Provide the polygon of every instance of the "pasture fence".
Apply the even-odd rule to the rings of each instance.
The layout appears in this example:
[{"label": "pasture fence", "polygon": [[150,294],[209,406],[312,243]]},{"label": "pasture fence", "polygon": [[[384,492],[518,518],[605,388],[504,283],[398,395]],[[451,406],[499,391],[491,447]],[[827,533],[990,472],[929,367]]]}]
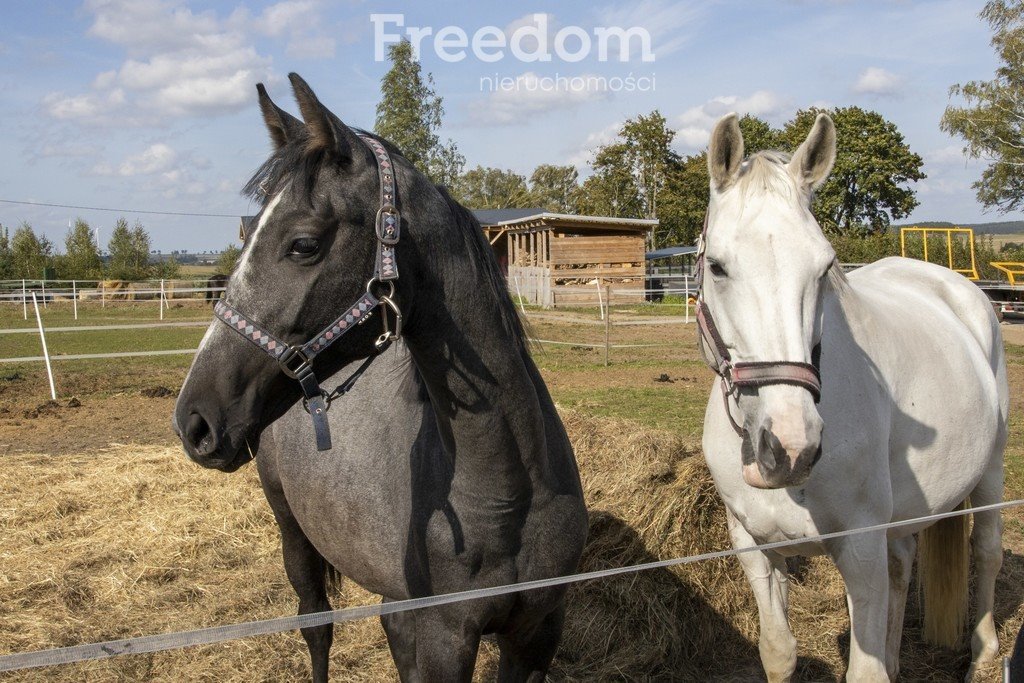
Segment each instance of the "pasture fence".
[{"label": "pasture fence", "polygon": [[70,664],[132,654],[145,654],[241,639],[330,624],[347,622],[386,615],[545,588],[556,587],[617,576],[737,556],[744,553],[761,552],[803,545],[819,545],[827,541],[855,535],[911,527],[924,527],[940,520],[974,513],[1001,510],[1024,505],[1024,498],[1004,502],[833,532],[739,548],[733,548],[694,555],[537,580],[408,599],[374,605],[351,607],[328,611],[244,622],[187,631],[181,631],[35,651],[22,652],[0,656],[0,672]]}]

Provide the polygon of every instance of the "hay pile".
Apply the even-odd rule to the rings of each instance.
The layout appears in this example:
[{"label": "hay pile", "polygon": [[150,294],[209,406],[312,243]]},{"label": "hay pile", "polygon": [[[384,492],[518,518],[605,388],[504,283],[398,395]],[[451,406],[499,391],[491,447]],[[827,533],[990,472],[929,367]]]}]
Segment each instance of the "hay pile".
[{"label": "hay pile", "polygon": [[[252,466],[229,476],[196,468],[175,449],[125,446],[78,456],[6,456],[0,472],[0,654],[293,614],[297,604],[280,561],[278,532]],[[579,584],[570,590],[566,634],[551,677],[562,680],[748,680],[761,678],[756,645],[756,612],[752,596],[735,560],[723,560]],[[700,454],[674,435],[639,429],[629,422],[564,414],[577,453],[592,514],[583,571],[699,553],[729,547],[723,512]],[[13,681],[215,680],[219,681],[298,680],[308,676],[306,647],[297,632],[178,651],[128,657],[11,675]],[[828,563],[816,559],[806,567],[806,579],[792,590],[791,617],[800,646],[800,680],[834,680],[843,674],[847,625],[841,582]],[[391,681],[397,678],[376,619],[337,627],[331,665],[334,681]],[[916,632],[915,605],[910,605],[903,651],[904,680],[954,680],[966,670],[965,656],[924,649]],[[1020,588],[1024,572],[1019,556],[1010,556],[999,583],[999,615],[1007,632],[1019,626]],[[333,602],[337,606],[374,603],[377,598],[348,583]],[[492,680],[497,657],[493,644],[483,643],[476,679]]]}]

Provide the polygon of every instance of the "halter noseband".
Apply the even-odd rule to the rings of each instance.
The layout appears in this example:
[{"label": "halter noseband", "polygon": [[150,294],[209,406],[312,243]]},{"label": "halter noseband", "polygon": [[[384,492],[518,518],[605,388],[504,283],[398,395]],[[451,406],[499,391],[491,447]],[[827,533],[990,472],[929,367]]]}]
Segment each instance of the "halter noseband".
[{"label": "halter noseband", "polygon": [[[397,208],[396,185],[393,163],[385,147],[375,138],[359,134],[360,138],[373,152],[380,178],[380,205],[375,222],[377,249],[373,276],[362,295],[334,321],[304,344],[290,345],[277,338],[221,298],[214,307],[215,317],[276,360],[284,374],[298,381],[304,394],[303,403],[312,420],[318,451],[330,450],[332,443],[326,413],[332,400],[345,393],[375,358],[401,336],[402,318],[401,312],[394,300],[395,285],[398,275],[395,247],[399,243],[401,218]],[[314,358],[352,329],[361,325],[372,316],[378,307],[391,310],[395,317],[395,330],[390,330],[386,310],[382,312],[383,332],[375,343],[376,354],[368,357],[352,376],[330,394],[321,388],[312,368]],[[379,296],[374,289],[385,285],[387,292]]]},{"label": "halter noseband", "polygon": [[706,212],[699,242],[696,262],[698,297],[696,307],[696,319],[699,337],[698,342],[703,360],[721,379],[726,413],[735,431],[742,437],[747,437],[747,431],[734,419],[728,397],[737,393],[738,389],[745,387],[758,388],[764,386],[783,384],[803,387],[811,393],[816,403],[820,400],[821,393],[820,364],[820,343],[812,351],[812,363],[789,361],[771,361],[733,362],[728,349],[703,298],[704,270],[706,266],[705,252],[706,248],[709,216]]}]

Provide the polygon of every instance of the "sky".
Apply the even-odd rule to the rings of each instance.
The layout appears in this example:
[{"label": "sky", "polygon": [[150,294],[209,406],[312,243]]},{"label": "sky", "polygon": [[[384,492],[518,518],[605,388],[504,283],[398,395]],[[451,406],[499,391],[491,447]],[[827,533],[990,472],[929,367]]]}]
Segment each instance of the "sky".
[{"label": "sky", "polygon": [[[70,222],[81,216],[97,229],[104,246],[119,215],[147,227],[155,250],[219,250],[237,238],[237,217],[257,211],[238,191],[270,152],[269,142],[256,102],[256,82],[264,82],[278,105],[297,114],[286,76],[293,70],[306,78],[321,100],[348,124],[372,129],[381,80],[389,64],[378,58],[386,44],[403,36],[416,38],[423,70],[432,74],[446,111],[440,137],[454,140],[470,166],[497,166],[528,175],[539,163],[576,164],[584,176],[594,148],[611,140],[624,120],[658,108],[677,132],[673,147],[683,155],[703,150],[716,119],[731,111],[754,114],[779,127],[802,107],[856,105],[879,112],[898,126],[912,150],[923,156],[927,179],[914,185],[920,204],[909,220],[945,220],[962,223],[1022,218],[1022,214],[985,212],[970,187],[986,164],[964,159],[961,143],[938,130],[952,84],[990,78],[998,64],[987,27],[977,16],[983,2],[903,0],[785,0],[770,3],[651,0],[488,3],[477,0],[410,2],[283,0],[276,2],[206,2],[182,0],[87,0],[83,2],[13,0],[4,4],[0,47],[0,200],[121,209],[117,212],[0,203],[0,224],[13,228],[25,221],[61,246]],[[214,214],[223,216],[152,215],[136,211]]]}]

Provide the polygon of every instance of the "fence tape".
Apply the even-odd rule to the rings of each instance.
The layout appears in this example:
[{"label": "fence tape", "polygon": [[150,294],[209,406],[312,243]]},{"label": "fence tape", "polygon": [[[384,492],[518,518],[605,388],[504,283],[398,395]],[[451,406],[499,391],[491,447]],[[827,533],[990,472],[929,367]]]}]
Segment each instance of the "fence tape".
[{"label": "fence tape", "polygon": [[[207,327],[212,323],[210,319],[199,321],[186,321],[153,323],[98,325],[89,325],[58,327],[46,327],[46,333],[120,330],[191,327]],[[36,328],[24,327],[20,328],[12,328],[0,329],[0,335],[7,334],[34,333],[38,332]]]},{"label": "fence tape", "polygon": [[911,526],[967,514],[999,510],[1024,504],[1024,498],[967,509],[934,514],[911,519],[741,548],[712,552],[691,556],[499,586],[316,613],[239,623],[188,631],[170,633],[0,656],[0,672],[82,662],[130,654],[142,654],[190,647],[335,623],[340,623],[389,614],[551,587],[728,557],[750,552],[771,550],[797,545],[812,544],[846,536]]}]

